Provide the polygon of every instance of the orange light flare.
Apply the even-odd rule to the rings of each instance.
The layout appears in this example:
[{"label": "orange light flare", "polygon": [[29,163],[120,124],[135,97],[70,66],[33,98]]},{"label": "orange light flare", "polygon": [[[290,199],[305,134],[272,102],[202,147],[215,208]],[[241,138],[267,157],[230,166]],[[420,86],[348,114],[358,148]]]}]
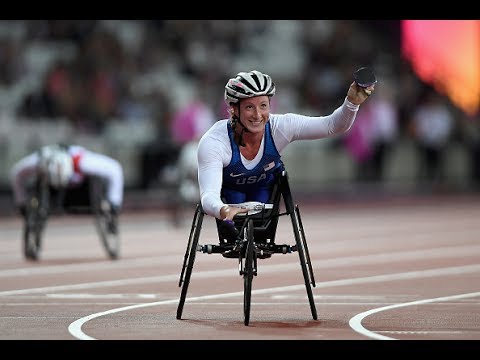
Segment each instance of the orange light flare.
[{"label": "orange light flare", "polygon": [[401,20],[402,42],[402,54],[411,64],[413,69],[423,81],[430,84],[438,91],[448,96],[452,102],[468,115],[473,116],[479,112],[480,106],[480,20]]}]

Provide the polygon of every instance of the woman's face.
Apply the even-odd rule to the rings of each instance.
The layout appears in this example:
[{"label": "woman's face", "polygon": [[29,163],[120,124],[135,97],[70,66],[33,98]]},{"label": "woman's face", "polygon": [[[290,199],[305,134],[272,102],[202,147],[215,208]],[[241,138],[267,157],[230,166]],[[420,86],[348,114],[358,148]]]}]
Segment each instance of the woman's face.
[{"label": "woman's face", "polygon": [[241,123],[252,133],[263,133],[265,125],[269,119],[270,109],[270,102],[268,96],[258,96],[256,97],[248,98],[240,101],[239,106],[234,108],[235,115],[240,117]]}]

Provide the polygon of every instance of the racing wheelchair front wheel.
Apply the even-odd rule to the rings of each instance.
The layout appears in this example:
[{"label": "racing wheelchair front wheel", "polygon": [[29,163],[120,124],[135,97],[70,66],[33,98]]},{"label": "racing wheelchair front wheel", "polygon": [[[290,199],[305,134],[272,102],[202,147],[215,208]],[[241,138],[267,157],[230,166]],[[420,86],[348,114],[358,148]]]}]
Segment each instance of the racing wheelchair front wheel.
[{"label": "racing wheelchair front wheel", "polygon": [[249,325],[250,316],[251,300],[252,283],[254,274],[256,270],[255,267],[256,262],[255,259],[256,253],[254,250],[254,233],[253,220],[249,219],[246,226],[244,230],[246,235],[244,239],[243,247],[245,245],[245,258],[244,267],[242,272],[244,281],[244,322],[245,326]]}]

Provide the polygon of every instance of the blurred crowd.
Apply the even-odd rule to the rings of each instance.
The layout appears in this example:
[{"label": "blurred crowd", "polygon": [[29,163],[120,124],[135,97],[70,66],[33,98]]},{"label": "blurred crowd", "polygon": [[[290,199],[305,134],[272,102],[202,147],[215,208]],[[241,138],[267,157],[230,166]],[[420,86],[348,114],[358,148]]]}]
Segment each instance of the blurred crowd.
[{"label": "blurred crowd", "polygon": [[342,146],[358,167],[357,181],[382,181],[385,158],[400,138],[408,138],[415,142],[421,162],[418,171],[419,181],[442,182],[443,151],[449,143],[458,141],[465,145],[471,156],[471,175],[476,183],[480,181],[480,134],[478,128],[479,116],[468,118],[444,96],[420,81],[400,54],[399,41],[369,21],[342,20],[4,20],[0,22],[0,107],[20,120],[34,122],[39,119],[70,122],[78,132],[101,134],[109,122],[154,122],[157,134],[154,142],[145,144],[142,187],[147,189],[152,173],[176,161],[185,144],[195,140],[206,128],[200,126],[197,132],[190,132],[185,108],[205,105],[210,110],[205,127],[213,121],[227,117],[223,96],[225,81],[238,72],[257,69],[271,74],[278,88],[273,105],[273,112],[301,112],[307,114],[326,114],[338,106],[352,78],[352,73],[361,65],[375,68],[379,82],[375,95],[363,108],[352,131],[338,141],[335,146]]}]

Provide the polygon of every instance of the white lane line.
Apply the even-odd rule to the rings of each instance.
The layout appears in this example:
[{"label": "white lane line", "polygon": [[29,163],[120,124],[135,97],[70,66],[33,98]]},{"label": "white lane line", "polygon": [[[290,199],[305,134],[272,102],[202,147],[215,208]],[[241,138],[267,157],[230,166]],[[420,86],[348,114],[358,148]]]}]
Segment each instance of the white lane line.
[{"label": "white lane line", "polygon": [[[385,275],[381,275],[351,279],[335,280],[316,284],[316,288],[323,288],[337,286],[381,282],[410,279],[415,278],[442,276],[456,274],[454,275],[480,271],[480,265],[471,265],[466,266],[443,268]],[[69,325],[68,330],[74,337],[83,340],[96,340],[96,339],[84,333],[81,328],[83,324],[95,318],[119,312],[131,310],[145,307],[178,303],[178,298],[170,300],[146,303],[117,308],[86,316],[75,321]],[[305,289],[305,284],[289,286],[252,290],[252,294],[267,294],[279,292],[298,291],[296,290]],[[187,297],[185,303],[189,302],[214,299],[229,298],[244,295],[243,291],[239,292],[209,295],[196,297]]]},{"label": "white lane line", "polygon": [[[25,289],[0,291],[0,296],[5,296],[31,294],[49,292],[55,292],[73,290],[99,288],[129,285],[174,281],[179,281],[179,274],[168,275],[135,278],[84,283],[78,284],[62,285]],[[426,277],[442,275],[461,274],[467,272],[474,272],[480,270],[480,265],[472,265],[408,272],[395,275],[379,275],[355,279],[355,283],[361,283],[363,280],[368,283],[376,281],[377,282],[388,281],[393,280],[392,276],[397,280],[414,278],[418,276]],[[196,278],[216,278],[226,276],[238,275],[238,269],[230,269],[196,272],[193,276]],[[298,268],[299,263],[284,263],[286,264],[264,265],[261,270],[269,273],[280,272],[284,272],[294,268]],[[336,280],[320,283],[316,283],[316,288],[334,286],[349,285],[351,280],[348,279],[344,280]],[[285,287],[285,291],[291,291],[302,288],[302,284],[293,286]],[[342,264],[344,259],[339,259]],[[256,290],[261,292],[263,290]]]},{"label": "white lane line", "polygon": [[[177,298],[172,300],[163,301],[157,302],[140,304],[124,307],[113,309],[106,311],[89,315],[85,317],[79,319],[75,321],[69,325],[68,330],[73,336],[81,340],[96,340],[96,339],[84,333],[81,328],[85,323],[92,319],[106,315],[113,314],[119,312],[146,307],[158,305],[175,304],[179,303]],[[214,299],[234,297],[239,296],[243,296],[243,292],[236,292],[232,293],[220,294],[188,298],[188,302],[192,301]]]},{"label": "white lane line", "polygon": [[157,282],[178,280],[179,276],[177,275],[166,275],[164,276],[160,276],[139,278],[105,281],[87,283],[53,286],[35,288],[4,291],[0,292],[0,296],[22,295],[27,294],[35,294],[49,292],[53,292],[73,290],[101,288],[137,284],[155,283]]},{"label": "white lane line", "polygon": [[423,330],[421,331],[380,331],[378,332],[385,333],[404,334],[422,335],[433,334],[461,334],[465,331],[455,331],[451,330],[447,331],[429,331]]},{"label": "white lane line", "polygon": [[[440,259],[446,256],[450,258],[457,257],[462,258],[467,255],[471,255],[476,253],[480,253],[480,245],[468,246],[442,247],[433,249],[393,252],[361,256],[343,257],[338,258],[314,261],[314,273],[318,269],[337,267],[346,265],[361,265],[374,263],[392,263],[398,261],[422,259]],[[140,267],[147,265],[158,263],[166,264],[179,263],[177,258],[170,256],[159,257],[161,256],[135,259],[126,259],[119,263],[108,262],[99,264],[95,263],[44,266],[39,268],[28,268],[0,270],[0,277],[27,276],[59,273],[63,274],[66,272],[88,271],[104,269],[118,269]],[[282,265],[272,264],[262,264],[262,271],[277,271],[281,270],[286,271],[299,266],[297,262],[290,262]],[[226,271],[219,270],[220,274],[227,275]]]},{"label": "white lane line", "polygon": [[100,263],[96,262],[79,264],[53,265],[48,266],[20,268],[12,269],[0,270],[0,277],[6,277],[10,278],[16,276],[35,276],[49,274],[64,274],[67,272],[75,272],[110,269],[111,270],[118,269],[144,267],[147,265],[156,264],[178,264],[178,259],[171,256],[155,256],[153,257],[144,257],[132,259],[122,259],[120,263],[109,261]]},{"label": "white lane line", "polygon": [[349,324],[352,329],[361,334],[374,339],[383,340],[397,340],[397,339],[379,334],[369,330],[363,327],[361,323],[364,318],[372,314],[387,310],[415,305],[437,302],[444,301],[450,301],[456,299],[460,299],[476,297],[480,297],[480,292],[475,292],[473,293],[461,294],[428,299],[398,304],[396,304],[370,310],[356,315],[350,319]]}]

